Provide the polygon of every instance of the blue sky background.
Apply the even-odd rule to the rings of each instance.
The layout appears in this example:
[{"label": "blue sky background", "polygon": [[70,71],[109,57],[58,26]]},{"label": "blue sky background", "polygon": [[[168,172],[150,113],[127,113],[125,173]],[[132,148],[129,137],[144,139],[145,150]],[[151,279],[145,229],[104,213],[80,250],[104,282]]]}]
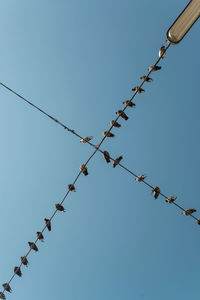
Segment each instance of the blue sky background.
[{"label": "blue sky background", "polygon": [[[6,298],[18,300],[33,299],[107,300],[136,299],[161,300],[174,299],[193,299],[199,297],[199,264],[200,230],[192,218],[182,216],[175,206],[166,204],[162,198],[152,199],[150,188],[135,182],[133,177],[119,167],[112,169],[98,152],[88,165],[89,177],[81,176],[76,185],[77,192],[70,195],[65,202],[66,214],[57,214],[52,225],[52,233],[45,232],[45,243],[39,244],[39,253],[30,253],[28,269],[22,268],[23,277],[13,279],[11,286],[14,292]],[[0,3],[0,31],[1,41],[0,54],[1,58],[0,81],[17,91],[82,135],[93,135],[95,145],[101,140],[101,132],[109,128],[109,121],[116,117],[115,111],[123,107],[122,102],[132,95],[131,88],[140,83],[139,77],[146,74],[148,66],[156,62],[159,47],[164,43],[166,32],[188,1],[109,0],[43,1],[8,0]],[[199,112],[200,108],[199,97],[199,21],[179,45],[171,47],[162,63],[162,70],[152,74],[153,82],[145,84],[145,93],[136,97],[136,109],[127,109],[128,121],[120,120],[122,128],[112,130],[117,136],[113,139],[107,139],[102,148],[107,150],[115,157],[123,155],[123,164],[138,174],[147,173],[149,183],[159,186],[164,194],[178,196],[177,201],[186,208],[196,208],[200,218],[199,185],[199,155],[200,151],[199,134],[200,129]],[[72,182],[79,171],[79,166],[86,161],[93,150],[90,146],[81,144],[78,139],[4,89],[0,86],[0,133],[1,139],[0,158],[1,162],[0,183],[1,199],[0,222],[1,249],[0,256],[0,283],[8,281],[15,265],[19,265],[19,258],[28,251],[28,241],[35,240],[35,232],[42,229],[44,217],[50,217],[54,209],[54,204],[60,201],[65,193],[67,184]]]}]

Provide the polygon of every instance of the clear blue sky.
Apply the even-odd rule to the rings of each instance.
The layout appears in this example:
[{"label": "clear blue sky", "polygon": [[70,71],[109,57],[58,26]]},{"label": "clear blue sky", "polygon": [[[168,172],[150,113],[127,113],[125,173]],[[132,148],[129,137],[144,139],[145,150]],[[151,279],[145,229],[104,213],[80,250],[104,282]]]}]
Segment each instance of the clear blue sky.
[{"label": "clear blue sky", "polygon": [[[77,192],[70,195],[65,202],[66,214],[57,214],[53,222],[51,233],[45,232],[45,243],[39,245],[39,253],[32,253],[29,257],[30,267],[22,269],[23,277],[13,279],[11,286],[14,292],[6,298],[18,300],[35,299],[105,300],[140,299],[157,300],[180,299],[185,300],[199,298],[199,265],[200,229],[191,217],[182,216],[177,208],[166,204],[162,198],[154,200],[149,189],[145,185],[137,183],[123,169],[106,164],[101,155],[97,153],[88,166],[89,177],[81,176],[76,186]],[[147,67],[156,61],[159,47],[164,43],[166,31],[188,2],[184,0],[162,1],[119,0],[33,1],[6,0],[0,3],[0,34],[1,38],[0,57],[0,80],[84,136],[93,135],[95,145],[100,141],[102,131],[108,129],[110,120],[116,117],[115,111],[123,107],[122,102],[132,95],[131,88],[140,83],[139,77],[147,73]],[[162,70],[152,75],[154,82],[145,84],[145,93],[136,97],[136,109],[127,109],[128,121],[120,120],[121,129],[114,129],[115,139],[106,140],[102,147],[116,157],[123,154],[123,164],[138,174],[145,173],[150,184],[159,186],[165,194],[178,196],[177,201],[186,208],[196,208],[200,218],[199,185],[199,155],[200,151],[199,134],[200,128],[199,113],[200,109],[199,94],[199,21],[179,45],[171,47],[162,63]],[[21,101],[17,97],[0,87],[0,135],[1,139],[0,156],[1,164],[0,181],[1,200],[0,221],[1,251],[0,256],[0,283],[6,282],[12,274],[14,266],[19,264],[19,259],[28,249],[27,242],[35,240],[35,232],[43,228],[43,217],[50,217],[54,209],[54,204],[60,201],[65,193],[67,184],[72,182],[79,171],[80,164],[84,163],[92,152],[91,146],[81,144],[78,139]]]}]

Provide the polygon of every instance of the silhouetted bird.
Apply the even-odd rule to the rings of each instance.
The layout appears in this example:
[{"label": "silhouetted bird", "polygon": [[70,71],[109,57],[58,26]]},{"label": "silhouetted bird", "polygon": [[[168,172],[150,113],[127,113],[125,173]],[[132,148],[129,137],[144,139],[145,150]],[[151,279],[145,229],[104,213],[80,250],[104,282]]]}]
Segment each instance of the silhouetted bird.
[{"label": "silhouetted bird", "polygon": [[51,221],[49,219],[45,218],[44,220],[48,230],[51,231]]},{"label": "silhouetted bird", "polygon": [[35,243],[31,242],[28,242],[28,243],[30,247],[30,249],[31,249],[37,252],[38,250],[38,248]]},{"label": "silhouetted bird", "polygon": [[199,226],[200,224],[200,219],[197,219],[196,222]]},{"label": "silhouetted bird", "polygon": [[3,292],[0,292],[0,298],[2,299],[6,299],[6,298]]},{"label": "silhouetted bird", "polygon": [[105,151],[103,153],[104,158],[108,164],[109,162],[110,164],[110,157],[109,152]]},{"label": "silhouetted bird", "polygon": [[128,120],[128,116],[121,110],[119,110],[115,113],[118,115],[122,117],[123,119]]},{"label": "silhouetted bird", "polygon": [[186,215],[186,216],[190,215],[195,212],[196,212],[196,209],[186,209],[188,210],[184,210],[181,214]]},{"label": "silhouetted bird", "polygon": [[42,242],[44,242],[44,237],[42,232],[37,232],[37,238]]},{"label": "silhouetted bird", "polygon": [[114,127],[120,128],[121,126],[119,123],[114,120],[112,120],[111,122],[110,120],[110,125]]},{"label": "silhouetted bird", "polygon": [[20,267],[16,267],[18,266],[14,267],[14,273],[20,277],[22,277],[22,275]]},{"label": "silhouetted bird", "polygon": [[136,177],[135,179],[138,183],[139,182],[143,181],[146,177],[146,176],[142,174],[142,175]]},{"label": "silhouetted bird", "polygon": [[146,81],[147,82],[151,82],[152,80],[153,79],[148,76],[143,75],[145,76],[140,77],[140,79]]},{"label": "silhouetted bird", "polygon": [[134,91],[140,94],[141,92],[142,94],[145,90],[138,86],[135,87],[131,90]]},{"label": "silhouetted bird", "polygon": [[154,198],[157,199],[160,193],[160,188],[156,186],[156,187],[153,188],[152,191]]},{"label": "silhouetted bird", "polygon": [[27,256],[22,256],[21,259],[21,263],[27,267],[28,265],[28,261],[26,257]]},{"label": "silhouetted bird", "polygon": [[162,55],[162,60],[164,58],[166,54],[165,53],[165,46],[161,46],[161,48],[159,50],[159,59]]},{"label": "silhouetted bird", "polygon": [[72,184],[68,184],[68,190],[74,192],[75,192],[75,186]]},{"label": "silhouetted bird", "polygon": [[117,158],[113,161],[113,168],[114,168],[119,164],[123,157],[121,156]]},{"label": "silhouetted bird", "polygon": [[8,292],[11,293],[12,291],[12,290],[9,284],[8,283],[4,283],[3,285],[2,283],[3,288]]},{"label": "silhouetted bird", "polygon": [[86,164],[82,164],[80,167],[80,171],[86,176],[88,175],[88,170],[86,166],[84,165]]},{"label": "silhouetted bird", "polygon": [[161,66],[151,65],[153,66],[151,66],[148,68],[149,72],[152,71],[156,71],[161,69]]},{"label": "silhouetted bird", "polygon": [[101,134],[105,137],[114,137],[115,135],[113,133],[106,131],[105,131]]},{"label": "silhouetted bird", "polygon": [[123,102],[123,104],[128,106],[130,107],[134,107],[137,105],[129,100],[127,100]]},{"label": "silhouetted bird", "polygon": [[177,197],[172,196],[170,197],[169,198],[164,201],[168,203],[173,203],[177,198]]},{"label": "silhouetted bird", "polygon": [[80,140],[81,143],[86,143],[90,141],[93,137],[94,136],[90,136],[86,137]]},{"label": "silhouetted bird", "polygon": [[59,211],[65,212],[65,208],[60,204],[55,204],[56,209]]}]

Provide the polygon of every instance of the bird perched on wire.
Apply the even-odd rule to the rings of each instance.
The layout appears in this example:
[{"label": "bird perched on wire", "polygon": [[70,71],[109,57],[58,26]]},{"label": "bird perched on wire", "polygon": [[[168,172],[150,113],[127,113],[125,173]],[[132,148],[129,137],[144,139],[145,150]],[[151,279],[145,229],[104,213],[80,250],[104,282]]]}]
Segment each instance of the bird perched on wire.
[{"label": "bird perched on wire", "polygon": [[65,208],[60,204],[55,204],[56,209],[59,211],[65,212]]},{"label": "bird perched on wire", "polygon": [[22,275],[20,267],[16,267],[18,266],[14,267],[14,273],[20,277],[22,277]]},{"label": "bird perched on wire", "polygon": [[138,86],[137,86],[133,88],[132,87],[132,91],[134,91],[138,93],[139,94],[145,92],[145,90]]},{"label": "bird perched on wire", "polygon": [[165,51],[165,46],[161,46],[161,48],[159,50],[159,58],[163,58],[162,59],[166,56]]},{"label": "bird perched on wire", "polygon": [[200,224],[200,219],[197,219],[196,222],[199,226]]},{"label": "bird perched on wire", "polygon": [[44,220],[48,230],[51,231],[51,221],[49,219],[45,218]]},{"label": "bird perched on wire", "polygon": [[161,66],[152,65],[151,67],[150,65],[148,69],[150,73],[151,70],[151,72],[156,71],[161,69]]},{"label": "bird perched on wire", "polygon": [[42,242],[44,242],[44,237],[42,232],[37,232],[36,235],[37,233],[37,238]]},{"label": "bird perched on wire", "polygon": [[170,197],[169,198],[164,201],[168,203],[173,203],[177,198],[177,197],[172,196]]},{"label": "bird perched on wire", "polygon": [[80,167],[80,171],[86,176],[88,175],[88,170],[86,166],[84,165],[86,164],[82,164]]},{"label": "bird perched on wire", "polygon": [[196,212],[196,209],[186,209],[188,210],[184,210],[181,214],[186,215],[186,216],[190,215],[195,212]]},{"label": "bird perched on wire", "polygon": [[11,293],[12,291],[12,290],[9,284],[8,283],[4,283],[3,285],[2,283],[3,288],[8,292]]},{"label": "bird perched on wire", "polygon": [[30,247],[30,249],[31,249],[37,252],[38,250],[38,248],[35,243],[31,242],[28,242],[28,243]]},{"label": "bird perched on wire", "polygon": [[80,140],[81,143],[86,143],[90,141],[93,137],[94,136],[90,136],[86,137]]},{"label": "bird perched on wire", "polygon": [[146,176],[142,174],[142,175],[136,177],[135,179],[138,183],[139,182],[143,181],[146,177]]},{"label": "bird perched on wire", "polygon": [[21,263],[27,267],[28,265],[28,261],[26,257],[27,256],[22,256],[21,259]]},{"label": "bird perched on wire", "polygon": [[75,188],[74,184],[68,184],[68,190],[74,192],[75,192]]},{"label": "bird perched on wire", "polygon": [[120,156],[114,160],[113,163],[113,168],[115,168],[120,162],[123,158],[124,157]]},{"label": "bird perched on wire", "polygon": [[152,78],[149,77],[149,76],[143,75],[145,76],[141,76],[140,79],[146,81],[146,82],[150,82],[153,81]]},{"label": "bird perched on wire", "polygon": [[128,106],[130,107],[134,107],[137,105],[129,100],[127,100],[123,102],[123,104]]},{"label": "bird perched on wire", "polygon": [[117,128],[120,128],[121,126],[119,123],[114,120],[112,120],[111,122],[110,120],[110,125]]},{"label": "bird perched on wire", "polygon": [[103,156],[107,163],[110,163],[110,156],[109,152],[105,151],[103,151]]},{"label": "bird perched on wire", "polygon": [[160,188],[156,186],[156,187],[153,188],[152,191],[154,198],[157,199],[160,193]]},{"label": "bird perched on wire", "polygon": [[118,115],[123,118],[123,119],[128,120],[128,116],[121,110],[119,110],[115,113]]},{"label": "bird perched on wire", "polygon": [[0,298],[2,299],[6,299],[6,298],[3,292],[0,292]]},{"label": "bird perched on wire", "polygon": [[105,131],[101,134],[105,137],[114,137],[115,135],[113,133],[106,131]]}]

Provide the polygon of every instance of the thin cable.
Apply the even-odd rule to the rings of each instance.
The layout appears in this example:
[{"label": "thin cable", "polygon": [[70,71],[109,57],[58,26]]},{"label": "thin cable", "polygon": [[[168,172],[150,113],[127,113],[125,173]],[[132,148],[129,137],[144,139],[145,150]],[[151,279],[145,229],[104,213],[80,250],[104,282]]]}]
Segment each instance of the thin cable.
[{"label": "thin cable", "polygon": [[[27,103],[50,118],[63,127],[74,134],[80,137],[79,135],[74,132],[74,130],[72,130],[67,127],[59,121],[51,116],[28,100],[26,99],[22,96],[2,83],[0,82],[1,85],[19,97]],[[87,166],[87,165],[99,149],[102,144],[112,129],[114,125],[117,121],[121,115],[120,113],[116,118],[113,124],[106,133],[105,135],[100,142],[95,148],[97,148],[95,150],[90,156],[84,165]],[[139,91],[135,91],[135,92],[123,109],[122,112],[124,112],[129,104],[131,102],[138,92]],[[169,43],[168,45],[163,53],[159,58],[154,65],[156,66],[165,54],[170,45]],[[143,85],[146,79],[151,73],[154,70],[150,70],[146,76],[143,80],[138,89],[140,89]],[[74,184],[76,183],[82,172],[81,170],[76,177],[73,183]],[[69,193],[69,191],[68,190],[64,197],[60,203],[62,205]],[[53,219],[57,212],[57,208],[52,215],[50,219],[50,221]],[[10,284],[11,280],[12,281],[16,274],[14,273],[8,282]],[[26,254],[25,257],[27,257],[31,251],[31,247]],[[42,230],[43,233],[47,227],[47,225],[46,224]],[[35,245],[38,241],[38,237],[35,241]],[[22,265],[22,261],[19,267],[19,269]],[[167,197],[163,195],[162,193],[163,197]],[[192,217],[196,219],[194,216]],[[3,293],[5,290],[4,288]]]}]

